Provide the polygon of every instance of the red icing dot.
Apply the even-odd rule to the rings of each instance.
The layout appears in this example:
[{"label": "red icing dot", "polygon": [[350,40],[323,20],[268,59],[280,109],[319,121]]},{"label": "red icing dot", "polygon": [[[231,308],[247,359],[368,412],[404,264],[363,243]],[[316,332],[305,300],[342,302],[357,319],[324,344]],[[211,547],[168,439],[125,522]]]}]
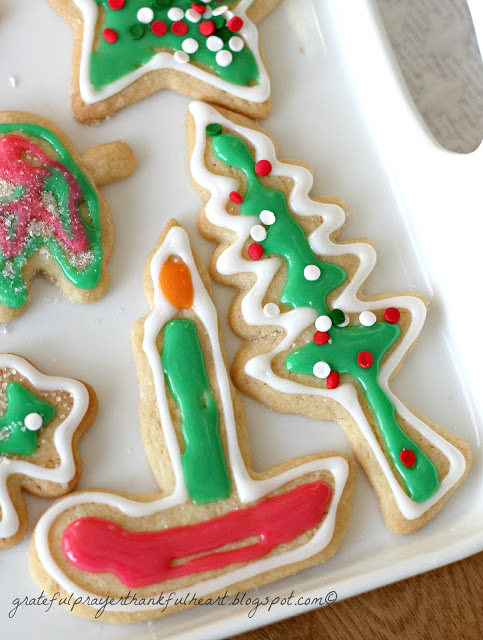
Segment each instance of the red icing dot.
[{"label": "red icing dot", "polygon": [[316,344],[321,345],[322,345],[328,342],[329,338],[329,336],[328,332],[326,332],[316,331],[313,336],[313,340]]},{"label": "red icing dot", "polygon": [[230,191],[229,197],[231,201],[237,204],[241,204],[243,202],[243,198],[238,192],[232,191],[231,193]]},{"label": "red icing dot", "polygon": [[108,3],[109,7],[114,10],[122,9],[123,8],[125,4],[125,0],[109,0]]},{"label": "red icing dot", "polygon": [[397,308],[391,307],[385,310],[384,316],[386,321],[390,323],[395,323],[399,322],[400,318],[400,312]]},{"label": "red icing dot", "polygon": [[416,460],[416,456],[414,452],[412,450],[408,449],[403,449],[400,453],[400,459],[403,465],[407,467],[411,467],[415,464]]},{"label": "red icing dot", "polygon": [[261,258],[263,254],[263,250],[262,246],[258,243],[253,243],[249,245],[248,250],[248,254],[251,259],[256,260],[260,259]]},{"label": "red icing dot", "polygon": [[328,389],[334,389],[338,387],[340,379],[339,374],[335,371],[331,371],[329,375],[327,376],[326,381],[326,385]]},{"label": "red icing dot", "polygon": [[205,10],[205,5],[201,4],[192,3],[191,6],[191,8],[195,11],[200,14],[203,14]]},{"label": "red icing dot", "polygon": [[181,21],[176,21],[178,22],[174,22],[171,26],[171,30],[175,35],[179,35],[181,36],[186,34],[188,30],[188,28],[187,24]]},{"label": "red icing dot", "polygon": [[236,16],[234,16],[228,21],[227,25],[228,29],[232,32],[237,32],[241,29],[243,25],[243,21],[240,17]]},{"label": "red icing dot", "polygon": [[373,357],[371,353],[367,351],[362,351],[358,354],[357,358],[357,362],[360,367],[364,368],[368,368],[372,365],[373,361]]},{"label": "red icing dot", "polygon": [[167,30],[167,25],[162,21],[157,20],[159,21],[154,21],[151,25],[151,29],[154,35],[158,36],[162,36],[166,34]]},{"label": "red icing dot", "polygon": [[104,29],[103,34],[102,34],[106,42],[111,43],[111,44],[116,42],[118,38],[118,35],[116,31],[112,29],[108,28]]},{"label": "red icing dot", "polygon": [[202,21],[199,26],[199,30],[202,35],[209,36],[213,34],[215,30],[215,25],[213,21]]},{"label": "red icing dot", "polygon": [[259,175],[264,176],[269,175],[272,170],[272,166],[270,162],[267,160],[259,160],[255,165],[255,171],[257,175]]}]

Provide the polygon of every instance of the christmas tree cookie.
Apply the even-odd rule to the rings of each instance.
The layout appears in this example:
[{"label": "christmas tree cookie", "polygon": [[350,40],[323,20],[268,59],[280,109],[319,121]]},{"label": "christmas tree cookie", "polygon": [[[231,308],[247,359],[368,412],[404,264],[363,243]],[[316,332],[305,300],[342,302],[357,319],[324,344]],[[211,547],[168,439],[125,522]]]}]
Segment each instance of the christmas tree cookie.
[{"label": "christmas tree cookie", "polygon": [[78,441],[91,424],[97,412],[97,399],[93,390],[86,384],[76,380],[45,375],[40,372],[27,361],[17,355],[0,354],[0,549],[12,546],[19,542],[25,535],[28,517],[27,508],[22,495],[23,490],[44,497],[54,497],[66,494],[77,485],[81,471],[81,461],[77,448]]},{"label": "christmas tree cookie", "polygon": [[191,97],[211,101],[243,113],[251,117],[267,117],[270,107],[270,84],[260,47],[256,24],[277,4],[279,0],[200,0],[194,3],[187,0],[48,0],[51,4],[74,28],[74,44],[72,90],[72,104],[75,117],[81,122],[90,122],[104,118],[124,107],[163,88],[169,88]]},{"label": "christmas tree cookie", "polygon": [[[35,581],[47,592],[94,598],[112,598],[101,619],[124,623],[158,617],[200,603],[205,603],[279,579],[332,557],[341,542],[351,511],[353,472],[350,461],[341,454],[316,454],[292,460],[260,474],[252,471],[243,407],[230,381],[226,367],[217,314],[209,293],[209,277],[196,255],[192,253],[187,234],[175,221],[169,222],[147,264],[143,283],[152,312],[133,326],[133,347],[140,384],[141,400],[139,410],[141,429],[148,460],[163,493],[157,496],[128,496],[100,490],[74,493],[53,505],[40,520],[32,538],[30,564]],[[79,616],[94,617],[98,608],[94,603],[69,609]],[[128,592],[136,594],[137,602],[130,599],[119,602]],[[168,593],[175,592],[176,598],[166,602]]]},{"label": "christmas tree cookie", "polygon": [[432,518],[465,477],[471,464],[472,454],[465,442],[405,406],[391,391],[388,383],[417,339],[427,314],[424,300],[413,295],[365,297],[360,291],[376,263],[374,247],[364,242],[336,243],[336,235],[346,219],[343,204],[334,198],[313,199],[309,197],[313,174],[303,166],[278,161],[272,139],[249,120],[201,103],[192,103],[187,122],[193,179],[205,203],[198,223],[202,233],[220,244],[212,260],[212,277],[241,291],[230,310],[231,327],[248,342],[237,353],[232,371],[236,384],[245,393],[279,411],[338,421],[372,484],[388,527],[396,533],[411,533]]},{"label": "christmas tree cookie", "polygon": [[124,143],[118,142],[98,146],[79,156],[66,136],[50,122],[34,115],[20,112],[0,112],[0,322],[8,322],[23,312],[28,304],[30,279],[39,271],[54,281],[65,295],[76,302],[93,302],[105,294],[109,280],[106,264],[112,250],[113,226],[108,206],[97,190],[96,185],[101,185],[127,176],[134,170],[135,158],[130,148]]}]

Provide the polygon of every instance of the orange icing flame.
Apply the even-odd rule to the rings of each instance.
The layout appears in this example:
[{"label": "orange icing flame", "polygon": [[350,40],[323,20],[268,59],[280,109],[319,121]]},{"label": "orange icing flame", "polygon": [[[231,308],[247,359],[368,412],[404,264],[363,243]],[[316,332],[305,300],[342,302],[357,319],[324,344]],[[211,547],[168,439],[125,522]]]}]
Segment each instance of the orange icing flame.
[{"label": "orange icing flame", "polygon": [[159,276],[159,281],[162,293],[171,304],[179,309],[186,309],[192,307],[194,294],[191,274],[188,266],[182,261],[175,262],[167,261],[162,266]]}]

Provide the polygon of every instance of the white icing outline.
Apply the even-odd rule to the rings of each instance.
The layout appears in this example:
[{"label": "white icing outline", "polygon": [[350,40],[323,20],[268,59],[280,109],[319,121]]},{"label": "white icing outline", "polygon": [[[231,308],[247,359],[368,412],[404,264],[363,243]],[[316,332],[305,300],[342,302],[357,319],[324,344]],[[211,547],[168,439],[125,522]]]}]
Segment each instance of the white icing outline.
[{"label": "white icing outline", "polygon": [[[357,298],[357,292],[372,272],[376,262],[376,252],[371,245],[361,242],[337,244],[329,237],[345,223],[345,212],[339,205],[316,202],[309,197],[314,178],[307,168],[278,161],[271,138],[256,130],[238,125],[223,116],[213,107],[197,101],[190,104],[190,111],[196,123],[196,141],[189,168],[195,181],[212,194],[205,208],[205,215],[212,224],[233,231],[237,239],[219,255],[216,264],[217,271],[224,276],[250,272],[256,276],[255,284],[246,293],[240,306],[244,320],[250,326],[278,326],[287,334],[272,351],[254,357],[245,364],[245,373],[282,393],[318,395],[336,400],[352,415],[372,450],[388,482],[400,511],[407,520],[413,520],[421,516],[438,501],[455,485],[465,472],[466,462],[462,453],[412,413],[389,389],[389,379],[419,335],[426,317],[426,308],[423,301],[413,295],[394,296],[379,300],[363,301]],[[392,467],[382,449],[360,405],[354,385],[346,383],[333,390],[328,390],[303,384],[277,376],[272,369],[271,362],[282,351],[289,349],[299,334],[316,321],[316,311],[308,307],[295,309],[282,313],[275,319],[268,319],[263,313],[263,300],[270,284],[283,261],[277,257],[256,261],[242,259],[242,250],[258,217],[229,215],[226,210],[229,192],[239,190],[239,183],[236,179],[211,173],[204,164],[206,138],[205,127],[211,123],[219,123],[235,132],[250,143],[255,149],[256,160],[268,159],[272,165],[272,175],[289,177],[294,183],[288,199],[289,208],[299,216],[320,216],[324,221],[308,238],[314,253],[323,256],[357,255],[360,266],[333,305],[347,313],[398,307],[410,311],[411,321],[409,328],[401,341],[381,367],[378,381],[395,405],[397,412],[448,459],[449,469],[438,490],[432,497],[420,504],[412,500],[397,481]]]},{"label": "white icing outline", "polygon": [[8,538],[13,536],[17,533],[20,524],[18,516],[8,491],[7,485],[8,477],[14,474],[21,474],[31,478],[65,485],[75,477],[76,467],[73,453],[72,442],[73,435],[87,412],[89,405],[89,394],[86,387],[81,382],[72,379],[47,375],[42,373],[24,359],[14,354],[0,354],[0,369],[12,369],[17,371],[31,383],[38,390],[52,391],[61,390],[68,392],[72,396],[73,402],[72,408],[65,420],[58,425],[53,436],[53,441],[60,459],[60,464],[54,468],[45,468],[25,460],[11,458],[6,454],[0,454],[5,461],[0,461],[0,506],[1,510],[0,531],[0,538]]},{"label": "white icing outline", "polygon": [[144,65],[134,71],[96,91],[90,81],[89,68],[89,63],[95,37],[99,7],[94,0],[72,0],[83,15],[83,29],[79,75],[79,88],[82,99],[86,104],[93,104],[111,97],[119,93],[131,84],[150,71],[164,69],[172,69],[183,72],[233,96],[255,103],[262,103],[270,97],[270,83],[267,71],[263,63],[259,49],[258,30],[245,14],[254,0],[241,0],[236,9],[237,14],[244,20],[243,28],[236,34],[242,36],[247,47],[251,49],[256,61],[259,72],[259,84],[249,87],[245,87],[228,82],[211,73],[192,64],[185,64],[177,62],[173,54],[165,51],[159,52]]},{"label": "white icing outline", "polygon": [[[162,265],[170,255],[177,255],[188,265],[192,278],[194,290],[193,310],[204,325],[210,341],[221,402],[220,410],[224,415],[229,460],[235,485],[241,501],[246,503],[255,501],[293,480],[317,471],[328,471],[333,475],[334,488],[329,507],[319,528],[310,541],[295,549],[273,556],[262,558],[214,578],[197,583],[176,592],[177,597],[182,597],[194,589],[199,596],[214,592],[275,568],[303,560],[323,550],[331,541],[334,530],[338,505],[348,478],[349,466],[345,457],[333,456],[311,461],[292,468],[276,476],[258,480],[253,479],[246,468],[239,448],[229,380],[219,341],[217,311],[198,273],[187,234],[181,227],[172,227],[151,261],[151,275],[154,288],[154,309],[144,322],[145,334],[142,346],[151,367],[162,425],[175,476],[175,487],[171,495],[147,503],[104,492],[74,493],[56,503],[41,517],[34,533],[35,544],[40,562],[56,582],[67,592],[83,598],[96,595],[83,589],[66,576],[53,558],[49,543],[49,532],[54,521],[64,511],[80,504],[100,504],[112,507],[133,518],[145,517],[183,503],[189,500],[182,474],[179,447],[167,404],[165,381],[156,341],[159,332],[169,319],[176,315],[177,311],[164,297],[159,286],[159,273]],[[111,605],[108,610],[114,612],[127,612],[140,611],[139,606]],[[148,605],[142,610],[152,610],[160,607],[154,605]]]}]

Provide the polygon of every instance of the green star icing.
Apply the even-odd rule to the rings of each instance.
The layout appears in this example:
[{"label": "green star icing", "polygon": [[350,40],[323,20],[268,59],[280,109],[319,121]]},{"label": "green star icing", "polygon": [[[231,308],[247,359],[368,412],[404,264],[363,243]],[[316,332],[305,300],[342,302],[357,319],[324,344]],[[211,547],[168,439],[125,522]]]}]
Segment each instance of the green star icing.
[{"label": "green star icing", "polygon": [[[417,502],[421,502],[431,497],[438,490],[440,483],[436,466],[422,450],[401,428],[397,421],[394,404],[380,384],[378,379],[382,358],[400,336],[401,330],[397,324],[378,322],[369,327],[360,325],[343,327],[335,326],[336,322],[342,323],[343,317],[341,310],[330,309],[327,299],[330,293],[347,280],[347,274],[344,269],[327,261],[320,260],[311,249],[304,230],[291,215],[285,195],[282,191],[270,188],[261,183],[255,171],[255,163],[251,153],[245,142],[236,136],[225,132],[212,133],[213,127],[208,133],[215,156],[229,166],[241,170],[246,178],[246,189],[240,209],[240,215],[259,216],[264,209],[275,213],[275,223],[266,227],[266,239],[260,242],[265,253],[278,255],[285,259],[287,270],[287,278],[281,296],[281,302],[293,308],[310,307],[315,309],[318,315],[329,315],[334,323],[329,331],[330,341],[323,345],[311,342],[289,354],[286,360],[286,367],[289,372],[313,375],[313,366],[320,361],[327,362],[331,369],[341,374],[349,374],[359,383],[379,427],[379,432],[389,456],[411,498]],[[402,465],[399,455],[402,449],[410,449],[415,453],[416,461],[412,468]],[[373,365],[365,369],[357,365],[357,356],[362,351],[369,351],[373,357]],[[320,277],[314,281],[307,281],[304,276],[304,266],[315,265],[320,268]]]},{"label": "green star icing", "polygon": [[[161,50],[176,51],[181,50],[183,41],[187,38],[194,38],[199,44],[198,50],[190,54],[190,60],[209,69],[222,79],[235,85],[248,86],[259,83],[259,71],[256,60],[251,50],[246,46],[239,52],[231,51],[233,58],[231,64],[224,68],[216,63],[216,52],[210,51],[206,45],[206,37],[199,32],[199,23],[193,23],[184,17],[183,21],[188,27],[186,35],[174,35],[170,28],[173,23],[167,16],[170,8],[177,7],[185,11],[191,8],[191,3],[187,0],[180,0],[163,3],[143,0],[126,0],[125,6],[120,10],[109,9],[108,0],[95,0],[103,11],[103,23],[91,54],[89,72],[90,80],[95,90],[99,90],[133,72],[146,64]],[[168,28],[165,35],[157,36],[152,32],[150,24],[141,24],[137,18],[137,11],[143,7],[153,8],[155,21],[163,21]],[[223,40],[224,49],[228,49],[228,40],[235,35],[226,26],[226,20],[221,16],[214,16],[209,19],[214,22],[216,28],[214,34]],[[106,28],[115,30],[118,37],[115,43],[109,43],[102,37],[102,33]],[[206,5],[215,8],[221,3],[211,2]],[[223,4],[229,5],[237,0],[224,0]]]},{"label": "green star icing", "polygon": [[36,452],[38,432],[28,430],[24,424],[25,417],[32,413],[38,413],[42,418],[42,427],[47,424],[56,416],[56,407],[37,396],[17,381],[10,381],[6,386],[7,409],[0,419],[0,454],[14,454],[27,456]]}]

